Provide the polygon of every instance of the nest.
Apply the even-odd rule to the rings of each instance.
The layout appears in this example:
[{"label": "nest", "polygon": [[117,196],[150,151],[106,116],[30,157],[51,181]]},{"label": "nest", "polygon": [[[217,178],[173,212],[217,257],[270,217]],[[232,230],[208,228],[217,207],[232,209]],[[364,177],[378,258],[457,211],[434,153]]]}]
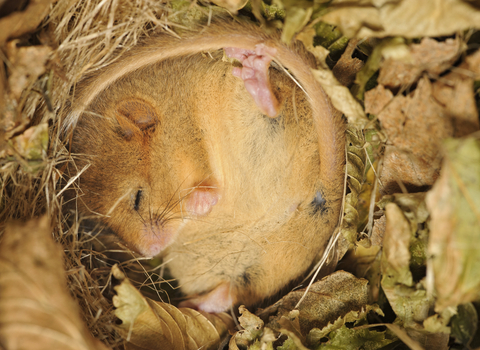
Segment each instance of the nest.
[{"label": "nest", "polygon": [[[75,211],[65,212],[62,194],[66,188],[75,188],[77,178],[67,179],[63,173],[72,156],[61,138],[61,122],[58,112],[75,97],[75,87],[80,80],[113,62],[144,38],[163,32],[176,36],[201,22],[207,23],[214,14],[230,15],[224,8],[181,1],[117,0],[60,0],[55,2],[33,2],[17,14],[31,24],[20,30],[10,30],[11,22],[0,22],[0,42],[7,56],[8,81],[3,65],[0,69],[0,107],[3,112],[0,147],[0,229],[3,234],[7,223],[47,216],[53,239],[63,247],[65,269],[70,293],[78,302],[82,319],[92,335],[112,348],[121,348],[123,340],[115,330],[116,321],[111,299],[114,294],[111,267],[115,262],[122,265],[137,286],[154,299],[168,301],[167,289],[173,289],[159,260],[147,263],[131,252],[98,240],[96,231],[81,229],[81,219]],[[242,14],[275,27],[283,27],[283,39],[289,39],[303,28],[298,37],[306,36],[315,24],[317,33],[324,31],[325,36],[315,43],[330,48],[331,54],[321,63],[328,72],[346,51],[349,60],[340,61],[349,67],[343,69],[337,65],[333,70],[337,79],[345,85],[352,86],[354,79],[358,86],[351,89],[355,97],[364,101],[366,111],[381,118],[383,109],[371,101],[385,101],[383,108],[394,98],[381,89],[385,86],[399,95],[409,95],[408,89],[446,91],[439,76],[457,67],[472,72],[469,80],[479,82],[480,71],[474,69],[472,50],[461,48],[465,44],[478,45],[480,35],[471,32],[441,41],[444,46],[437,56],[450,57],[442,62],[421,70],[397,86],[381,73],[375,76],[381,61],[373,59],[379,47],[372,38],[360,43],[352,40],[350,46],[337,28],[312,19],[310,28],[304,27],[312,14],[293,7],[285,9],[263,4],[261,9],[248,3]],[[383,145],[387,135],[392,141],[395,135],[382,131],[376,119],[367,120],[360,105],[350,96],[341,102],[350,124],[358,127],[347,130],[349,141],[349,180],[341,242],[337,247],[338,254],[343,255],[349,246],[356,244],[366,249],[373,242],[372,234],[388,230],[389,220],[379,216],[390,211],[391,217],[404,215],[412,223],[411,215],[413,205],[418,226],[418,245],[425,244],[419,232],[430,225],[428,214],[424,217],[419,205],[393,197],[385,198],[374,210],[376,198],[380,200],[378,180],[371,180],[384,164],[389,173],[388,152],[394,152]],[[477,108],[457,112],[450,110],[448,96],[443,102],[442,113],[453,119],[471,114],[467,123],[453,122],[458,133],[445,136],[467,136],[471,125],[478,129]],[[411,192],[411,188],[402,184],[403,172],[398,180],[396,173],[390,176],[390,183],[381,188],[382,195],[400,191]],[[334,85],[320,76],[332,90],[327,92],[334,102],[346,93],[335,90],[342,84]],[[439,164],[434,173],[427,173],[426,178],[438,179],[442,155],[430,160]],[[445,307],[458,305],[465,294],[457,295],[454,301],[443,300]],[[382,41],[385,47],[406,49],[404,43]],[[349,270],[364,278],[369,274],[358,266]],[[413,184],[416,191],[424,190],[434,183],[433,179],[424,186]],[[360,29],[375,37],[374,26]],[[439,49],[434,44],[421,42],[430,51]],[[426,257],[418,264],[418,270],[425,271]],[[431,88],[429,80],[419,77],[426,73],[436,85]],[[301,23],[285,20],[285,11],[288,18],[301,18]],[[377,131],[372,139],[363,128]],[[449,35],[456,27],[445,33],[440,31],[428,34]],[[228,2],[226,6],[235,8],[244,5]],[[357,58],[352,58],[352,53],[358,43]],[[474,292],[468,295],[468,301],[477,299]],[[368,97],[367,89],[375,92],[375,98]],[[411,49],[419,60],[425,56]],[[478,102],[478,92],[474,99],[473,87],[471,100]],[[423,193],[415,201],[423,203]],[[355,254],[348,253],[345,264]],[[398,213],[387,202],[401,209]],[[366,68],[356,75],[366,61]],[[463,59],[470,54],[471,61]],[[391,70],[400,69],[392,64]],[[401,35],[408,36],[395,27]]]}]

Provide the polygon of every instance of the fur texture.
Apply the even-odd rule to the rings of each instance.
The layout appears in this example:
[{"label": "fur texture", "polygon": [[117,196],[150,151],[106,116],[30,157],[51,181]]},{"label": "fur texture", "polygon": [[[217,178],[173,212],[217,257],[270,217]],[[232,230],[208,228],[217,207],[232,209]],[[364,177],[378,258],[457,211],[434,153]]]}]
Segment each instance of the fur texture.
[{"label": "fur texture", "polygon": [[[253,304],[272,294],[305,272],[322,253],[338,221],[342,198],[344,163],[344,124],[309,71],[315,62],[301,45],[286,46],[276,36],[268,36],[252,25],[215,24],[198,34],[187,35],[183,40],[161,35],[150,39],[78,86],[73,104],[65,112],[65,133],[73,132],[71,148],[79,160],[69,170],[71,176],[86,165],[91,165],[80,177],[81,195],[76,199],[81,212],[99,214],[98,219],[115,231],[131,248],[145,255],[164,254],[171,272],[187,295],[194,296],[189,305],[208,311],[221,311],[237,303]],[[275,62],[287,69],[300,84],[301,88],[280,68],[270,68],[268,72],[272,91],[279,103],[279,114],[275,119],[264,115],[244,87],[243,81],[232,74],[233,64],[222,60],[222,47],[233,47],[252,51],[258,43],[276,49]]]}]

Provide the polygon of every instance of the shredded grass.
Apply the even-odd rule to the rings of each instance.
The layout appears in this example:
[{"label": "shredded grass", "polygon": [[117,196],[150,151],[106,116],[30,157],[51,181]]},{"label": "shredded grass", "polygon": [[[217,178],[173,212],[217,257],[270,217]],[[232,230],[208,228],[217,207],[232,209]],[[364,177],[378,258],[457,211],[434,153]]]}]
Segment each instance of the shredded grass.
[{"label": "shredded grass", "polygon": [[[163,281],[163,264],[152,268],[144,267],[141,260],[126,249],[106,247],[91,233],[81,229],[78,220],[68,220],[77,213],[63,211],[62,193],[67,186],[75,188],[76,181],[66,181],[63,173],[66,163],[73,159],[60,135],[60,125],[59,112],[75,94],[75,85],[84,77],[107,65],[120,57],[122,53],[137,44],[140,39],[159,31],[172,32],[169,16],[174,13],[168,1],[132,0],[60,0],[53,4],[50,12],[35,35],[42,44],[53,47],[53,53],[46,74],[39,78],[33,87],[24,93],[22,111],[24,117],[33,118],[33,125],[49,122],[49,138],[48,149],[43,149],[41,158],[34,161],[26,158],[9,145],[9,156],[0,158],[0,235],[3,230],[4,223],[12,219],[26,220],[41,215],[47,215],[52,221],[52,237],[64,247],[66,270],[70,292],[79,303],[83,319],[93,335],[113,348],[121,348],[121,340],[115,333],[111,299],[113,290],[109,267],[116,262],[115,256],[123,255],[121,264],[124,269],[131,271],[143,291],[158,299],[169,300],[159,286]],[[184,11],[195,5],[185,5]]]}]

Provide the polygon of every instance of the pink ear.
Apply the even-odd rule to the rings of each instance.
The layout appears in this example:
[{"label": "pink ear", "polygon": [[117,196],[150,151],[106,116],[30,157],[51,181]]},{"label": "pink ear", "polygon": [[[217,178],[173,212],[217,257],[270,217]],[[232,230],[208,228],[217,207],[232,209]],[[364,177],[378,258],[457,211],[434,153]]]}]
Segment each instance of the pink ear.
[{"label": "pink ear", "polygon": [[218,202],[219,196],[218,192],[214,189],[208,188],[197,188],[191,193],[189,195],[186,201],[186,210],[191,214],[197,216],[202,216],[210,213],[214,205]]},{"label": "pink ear", "polygon": [[240,77],[244,82],[246,90],[250,93],[258,107],[262,112],[273,118],[277,116],[279,112],[279,103],[272,91],[268,76],[268,68],[278,49],[266,46],[263,44],[257,44],[254,51],[231,47],[224,48],[227,56],[239,60],[243,66],[242,68],[235,67],[232,72],[234,76]]}]

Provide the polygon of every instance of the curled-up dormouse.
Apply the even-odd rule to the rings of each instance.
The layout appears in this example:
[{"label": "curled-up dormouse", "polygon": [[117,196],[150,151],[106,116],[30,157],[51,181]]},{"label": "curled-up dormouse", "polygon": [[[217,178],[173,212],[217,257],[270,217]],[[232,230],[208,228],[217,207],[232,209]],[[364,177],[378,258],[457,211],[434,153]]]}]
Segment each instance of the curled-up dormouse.
[{"label": "curled-up dormouse", "polygon": [[98,213],[98,220],[115,232],[130,248],[146,256],[163,255],[184,293],[191,298],[184,304],[211,312],[223,311],[239,303],[251,305],[273,294],[306,272],[321,255],[338,221],[343,192],[344,152],[344,124],[311,73],[316,61],[300,43],[284,44],[276,35],[267,35],[253,25],[219,22],[180,39],[166,35],[151,37],[93,76],[88,77],[78,84],[70,105],[64,112],[63,126],[77,163],[69,168],[71,177],[86,165],[90,165],[79,177],[80,191],[75,202],[76,209],[86,214]]}]

